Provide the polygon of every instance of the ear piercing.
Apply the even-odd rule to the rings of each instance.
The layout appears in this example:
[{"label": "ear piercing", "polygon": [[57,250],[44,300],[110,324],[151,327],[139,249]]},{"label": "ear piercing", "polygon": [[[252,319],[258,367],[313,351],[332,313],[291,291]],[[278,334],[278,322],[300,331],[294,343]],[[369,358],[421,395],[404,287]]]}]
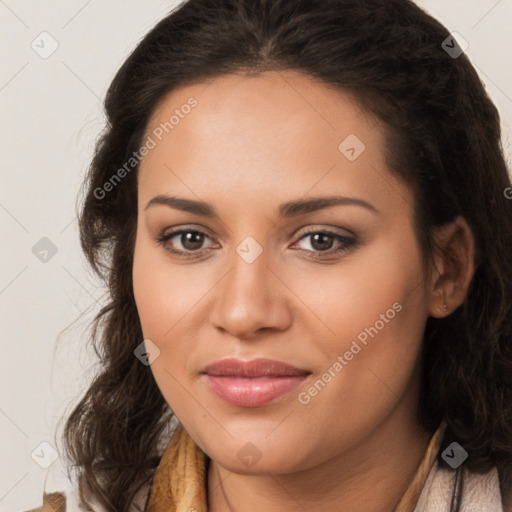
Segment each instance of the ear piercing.
[{"label": "ear piercing", "polygon": [[446,302],[446,296],[444,292],[443,294],[443,304],[442,309],[443,307],[443,312],[447,313],[448,309]]}]

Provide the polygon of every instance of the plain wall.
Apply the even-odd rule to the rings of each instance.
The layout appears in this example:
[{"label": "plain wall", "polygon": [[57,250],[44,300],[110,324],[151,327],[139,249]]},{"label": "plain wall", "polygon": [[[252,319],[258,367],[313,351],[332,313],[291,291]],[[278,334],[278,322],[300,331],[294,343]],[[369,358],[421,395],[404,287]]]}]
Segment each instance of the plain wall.
[{"label": "plain wall", "polygon": [[[0,54],[1,162],[0,219],[2,238],[2,263],[0,267],[0,306],[2,334],[0,405],[0,511],[16,512],[39,506],[42,502],[43,483],[48,476],[47,490],[59,490],[68,484],[59,458],[46,470],[39,465],[51,461],[52,449],[44,441],[57,450],[56,429],[65,411],[69,411],[89,383],[88,373],[94,360],[86,347],[86,324],[104,303],[103,290],[85,264],[79,245],[75,212],[76,198],[96,140],[103,127],[102,99],[117,69],[142,36],[177,3],[156,0],[129,2],[118,0],[102,1],[73,0],[67,2],[27,0],[1,0],[0,5]],[[505,149],[509,163],[512,119],[512,31],[512,1],[420,0],[420,4],[451,30],[459,32],[469,44],[466,52],[476,67],[502,116]],[[46,30],[59,46],[49,58],[43,58],[32,48],[31,43],[43,54],[51,49],[52,39],[39,35]],[[68,327],[65,335],[57,347],[57,336]],[[82,312],[83,318],[73,324]]]}]

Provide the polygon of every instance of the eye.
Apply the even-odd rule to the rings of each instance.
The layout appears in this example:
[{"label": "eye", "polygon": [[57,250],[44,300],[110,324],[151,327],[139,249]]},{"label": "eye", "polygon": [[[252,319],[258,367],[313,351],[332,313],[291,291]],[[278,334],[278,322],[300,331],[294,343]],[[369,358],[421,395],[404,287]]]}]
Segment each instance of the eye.
[{"label": "eye", "polygon": [[[156,238],[157,242],[163,246],[165,250],[175,255],[179,258],[191,258],[199,256],[211,251],[211,249],[202,249],[205,239],[209,239],[208,235],[200,230],[179,228],[181,229],[169,232],[168,232]],[[175,244],[181,245],[182,248],[176,248]]]},{"label": "eye", "polygon": [[[301,250],[311,253],[315,253],[321,256],[322,258],[323,254],[330,256],[349,250],[352,247],[356,245],[356,238],[350,237],[326,230],[318,230],[308,232],[302,236],[296,244],[309,239],[308,243],[303,245],[309,245],[310,248],[302,248]],[[337,248],[332,248],[337,246]]]}]

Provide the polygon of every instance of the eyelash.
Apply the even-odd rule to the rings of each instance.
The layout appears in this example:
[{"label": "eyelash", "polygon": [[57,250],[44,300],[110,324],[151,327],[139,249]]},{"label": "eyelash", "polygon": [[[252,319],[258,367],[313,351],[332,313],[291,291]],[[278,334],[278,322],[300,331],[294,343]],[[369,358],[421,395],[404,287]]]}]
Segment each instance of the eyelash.
[{"label": "eyelash", "polygon": [[[204,235],[205,237],[210,238],[207,234],[200,230],[194,229],[184,229],[182,228],[159,236],[155,239],[165,250],[180,259],[192,259],[201,256],[207,252],[210,252],[214,249],[207,249],[192,251],[181,251],[168,246],[167,242],[178,235],[189,233]],[[312,230],[302,234],[297,242],[314,234],[320,234],[332,236],[339,242],[343,244],[341,247],[335,250],[319,251],[303,249],[298,250],[308,253],[313,253],[317,255],[321,258],[325,257],[322,255],[333,256],[345,252],[357,245],[356,238],[347,237],[328,230]]]}]

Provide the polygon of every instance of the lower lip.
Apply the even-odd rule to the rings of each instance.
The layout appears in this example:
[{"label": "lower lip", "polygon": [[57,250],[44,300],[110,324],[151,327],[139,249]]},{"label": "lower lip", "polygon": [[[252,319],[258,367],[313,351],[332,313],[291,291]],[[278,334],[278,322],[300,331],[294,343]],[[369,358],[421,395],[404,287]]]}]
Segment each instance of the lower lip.
[{"label": "lower lip", "polygon": [[217,396],[226,402],[231,405],[242,407],[256,407],[265,405],[296,388],[308,377],[307,375],[275,377],[251,378],[241,378],[214,376],[206,375],[206,380],[209,387]]}]

